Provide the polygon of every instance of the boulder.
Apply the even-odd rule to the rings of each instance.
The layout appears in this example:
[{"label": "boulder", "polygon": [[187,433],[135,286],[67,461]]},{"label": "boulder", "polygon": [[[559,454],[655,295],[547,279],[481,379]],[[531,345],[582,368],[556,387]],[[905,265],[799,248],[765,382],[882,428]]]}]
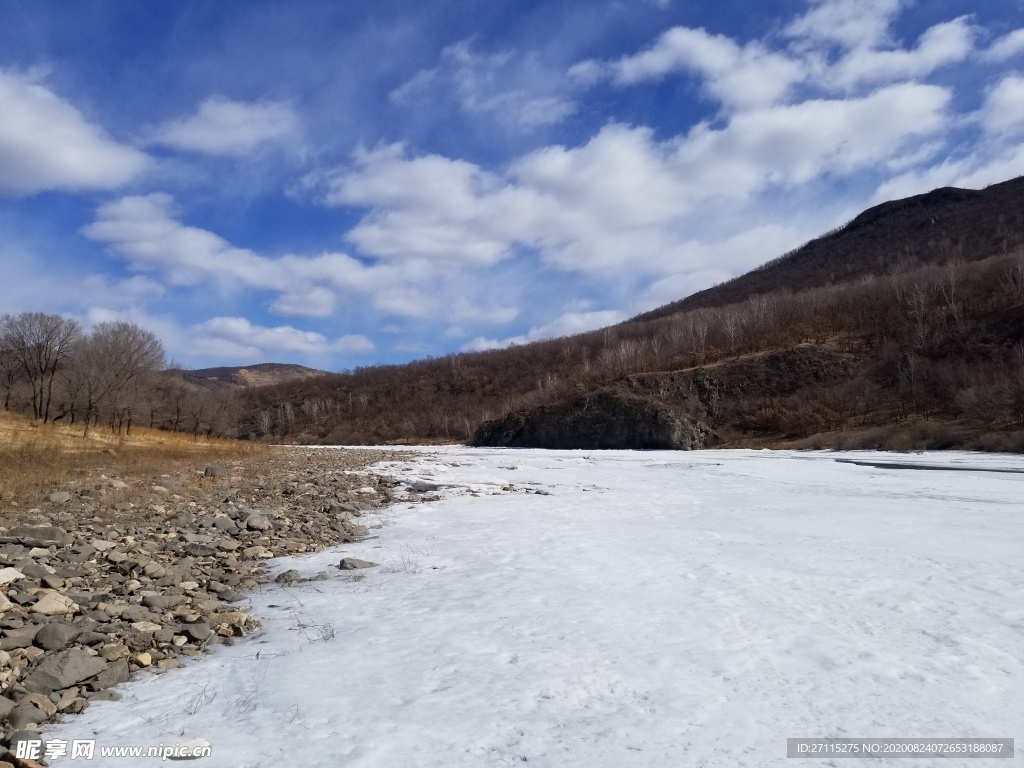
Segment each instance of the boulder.
[{"label": "boulder", "polygon": [[56,651],[63,650],[80,636],[81,630],[74,625],[63,623],[50,623],[42,626],[36,634],[33,641],[36,646],[48,651]]},{"label": "boulder", "polygon": [[95,676],[106,668],[108,662],[79,648],[71,648],[44,658],[24,680],[24,686],[28,691],[46,694],[64,689]]},{"label": "boulder", "polygon": [[106,668],[98,674],[92,684],[98,690],[104,690],[128,681],[130,676],[130,669],[129,662],[125,659],[121,659],[107,664]]},{"label": "boulder", "polygon": [[39,600],[31,606],[31,610],[37,613],[48,616],[61,615],[71,612],[73,610],[74,604],[70,599],[56,592],[51,592],[46,594]]}]

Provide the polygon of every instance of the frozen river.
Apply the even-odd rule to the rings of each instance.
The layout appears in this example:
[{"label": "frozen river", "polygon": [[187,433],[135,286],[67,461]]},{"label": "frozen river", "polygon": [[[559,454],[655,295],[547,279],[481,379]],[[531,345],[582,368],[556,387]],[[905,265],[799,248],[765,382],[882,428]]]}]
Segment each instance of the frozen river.
[{"label": "frozen river", "polygon": [[[606,767],[827,765],[823,760],[786,760],[786,737],[1011,737],[1024,738],[1024,475],[978,469],[1024,469],[1024,458],[953,453],[910,456],[750,451],[664,452],[567,452],[452,448],[418,449],[417,459],[378,466],[405,480],[421,479],[441,486],[439,502],[394,505],[382,513],[376,539],[297,559],[271,561],[274,570],[330,571],[329,581],[265,589],[250,600],[265,629],[258,636],[165,676],[145,675],[121,688],[122,701],[97,703],[47,734],[65,739],[96,739],[99,745],[171,744],[201,737],[212,744],[213,756],[190,764],[234,768],[313,766],[444,768],[511,765]],[[964,471],[920,471],[836,462],[836,458],[955,467]],[[55,765],[157,765],[159,759],[99,759],[55,761]],[[376,561],[381,567],[353,575],[333,568],[342,555]],[[934,764],[934,760],[902,760],[901,768]],[[849,758],[834,765],[851,768],[868,762]],[[982,765],[952,758],[941,765]]]}]

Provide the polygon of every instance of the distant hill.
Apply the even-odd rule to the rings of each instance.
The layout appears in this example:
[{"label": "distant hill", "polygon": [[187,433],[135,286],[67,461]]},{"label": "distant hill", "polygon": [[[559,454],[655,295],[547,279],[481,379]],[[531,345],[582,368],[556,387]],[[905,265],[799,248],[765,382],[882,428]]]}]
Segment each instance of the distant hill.
[{"label": "distant hill", "polygon": [[844,226],[822,236],[743,275],[640,315],[627,322],[651,320],[694,309],[734,304],[755,295],[783,290],[796,291],[848,281],[865,275],[884,274],[893,269],[916,264],[940,263],[953,259],[974,261],[1011,250],[1024,226],[1024,176],[980,190],[942,188],[920,195],[884,203],[866,210]]},{"label": "distant hill", "polygon": [[248,366],[216,367],[183,371],[182,376],[191,383],[204,388],[230,388],[263,387],[277,385],[324,375],[326,372],[294,364],[263,363]]}]

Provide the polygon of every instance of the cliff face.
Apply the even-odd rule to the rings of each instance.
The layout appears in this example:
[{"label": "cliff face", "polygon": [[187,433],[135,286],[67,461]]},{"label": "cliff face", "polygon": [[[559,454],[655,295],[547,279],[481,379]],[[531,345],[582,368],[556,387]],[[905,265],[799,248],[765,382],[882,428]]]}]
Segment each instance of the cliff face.
[{"label": "cliff face", "polygon": [[701,424],[679,414],[652,400],[610,392],[600,392],[541,407],[527,412],[513,412],[500,419],[483,423],[473,438],[473,445],[492,447],[523,447],[557,449],[665,449],[688,450],[704,447],[709,439],[708,430]]}]

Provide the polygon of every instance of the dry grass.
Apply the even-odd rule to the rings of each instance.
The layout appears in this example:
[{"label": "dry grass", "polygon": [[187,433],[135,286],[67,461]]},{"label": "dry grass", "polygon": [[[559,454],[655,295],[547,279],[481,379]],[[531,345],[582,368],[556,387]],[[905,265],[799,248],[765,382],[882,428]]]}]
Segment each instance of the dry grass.
[{"label": "dry grass", "polygon": [[167,474],[183,473],[195,476],[196,465],[255,460],[266,455],[269,449],[262,444],[222,439],[194,439],[189,435],[134,427],[130,437],[116,435],[103,428],[92,429],[89,439],[83,439],[81,429],[60,425],[40,425],[15,414],[0,412],[0,503],[5,509],[5,518],[12,508],[38,504],[49,491],[91,484],[99,474],[130,481],[151,480]]}]

